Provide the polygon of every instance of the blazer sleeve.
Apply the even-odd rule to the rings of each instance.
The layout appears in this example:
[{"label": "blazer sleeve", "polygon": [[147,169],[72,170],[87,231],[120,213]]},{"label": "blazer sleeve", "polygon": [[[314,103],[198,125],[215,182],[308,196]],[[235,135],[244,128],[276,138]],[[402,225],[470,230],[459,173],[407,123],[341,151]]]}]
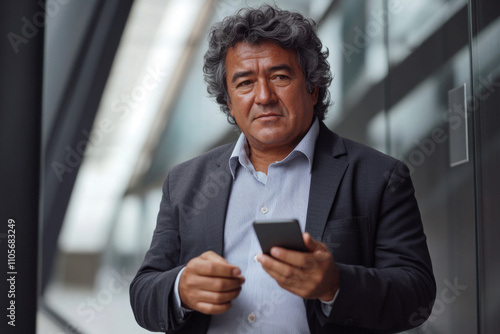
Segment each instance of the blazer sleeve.
[{"label": "blazer sleeve", "polygon": [[133,312],[139,325],[151,331],[162,332],[175,331],[179,325],[175,318],[173,289],[176,277],[183,266],[179,263],[180,248],[179,227],[169,193],[169,174],[163,185],[163,193],[156,226],[150,247],[146,254],[142,264],[130,286],[130,299]]},{"label": "blazer sleeve", "polygon": [[332,330],[343,328],[340,332],[359,333],[394,333],[418,326],[428,317],[431,312],[436,292],[436,287],[429,254],[418,207],[408,169],[404,164],[398,162],[392,170],[387,172],[385,188],[379,202],[379,212],[374,233],[373,266],[367,266],[338,263],[340,278],[340,290],[329,316],[325,316],[318,301],[307,301],[308,316],[316,320],[312,330],[319,333],[326,333],[328,328]]}]

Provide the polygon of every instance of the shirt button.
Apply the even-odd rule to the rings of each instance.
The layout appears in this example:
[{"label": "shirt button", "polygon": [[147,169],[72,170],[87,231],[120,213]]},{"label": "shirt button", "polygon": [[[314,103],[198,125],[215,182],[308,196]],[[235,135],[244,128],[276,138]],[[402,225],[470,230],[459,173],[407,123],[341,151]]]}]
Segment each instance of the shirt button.
[{"label": "shirt button", "polygon": [[268,208],[266,207],[262,207],[261,210],[262,213],[264,214],[268,213]]},{"label": "shirt button", "polygon": [[250,324],[251,323],[252,323],[256,321],[256,316],[253,312],[249,314],[247,318]]}]

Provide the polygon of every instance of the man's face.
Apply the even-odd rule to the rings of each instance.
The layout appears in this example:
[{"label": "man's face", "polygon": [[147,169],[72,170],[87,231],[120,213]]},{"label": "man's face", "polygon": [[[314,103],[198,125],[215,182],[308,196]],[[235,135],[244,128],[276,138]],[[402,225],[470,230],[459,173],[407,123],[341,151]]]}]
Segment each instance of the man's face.
[{"label": "man's face", "polygon": [[228,104],[231,114],[246,137],[251,147],[261,151],[278,150],[290,152],[300,141],[307,132],[312,122],[313,116],[313,108],[317,101],[317,88],[308,93],[304,75],[298,63],[295,50],[286,50],[272,42],[265,42],[255,45],[244,42],[240,42],[228,50],[226,57],[226,81],[230,100]]}]

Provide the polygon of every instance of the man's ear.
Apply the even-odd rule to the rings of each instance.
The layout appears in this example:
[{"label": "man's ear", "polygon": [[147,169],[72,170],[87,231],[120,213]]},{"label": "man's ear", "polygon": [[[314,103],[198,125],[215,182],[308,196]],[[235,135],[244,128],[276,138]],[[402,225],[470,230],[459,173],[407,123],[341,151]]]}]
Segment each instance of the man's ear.
[{"label": "man's ear", "polygon": [[318,87],[314,87],[311,93],[311,97],[312,97],[314,104],[312,105],[316,105],[318,101],[319,92],[319,88]]}]

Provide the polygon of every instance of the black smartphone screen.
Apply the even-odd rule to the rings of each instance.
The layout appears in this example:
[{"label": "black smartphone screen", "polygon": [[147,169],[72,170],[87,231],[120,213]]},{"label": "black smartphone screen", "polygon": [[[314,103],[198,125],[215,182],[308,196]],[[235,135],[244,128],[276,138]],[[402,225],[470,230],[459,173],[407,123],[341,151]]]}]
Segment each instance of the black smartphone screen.
[{"label": "black smartphone screen", "polygon": [[298,251],[305,252],[309,251],[304,244],[302,234],[299,223],[296,219],[285,219],[281,220],[257,220],[253,222],[254,229],[256,233],[264,254],[270,255],[270,249],[275,246]]}]

